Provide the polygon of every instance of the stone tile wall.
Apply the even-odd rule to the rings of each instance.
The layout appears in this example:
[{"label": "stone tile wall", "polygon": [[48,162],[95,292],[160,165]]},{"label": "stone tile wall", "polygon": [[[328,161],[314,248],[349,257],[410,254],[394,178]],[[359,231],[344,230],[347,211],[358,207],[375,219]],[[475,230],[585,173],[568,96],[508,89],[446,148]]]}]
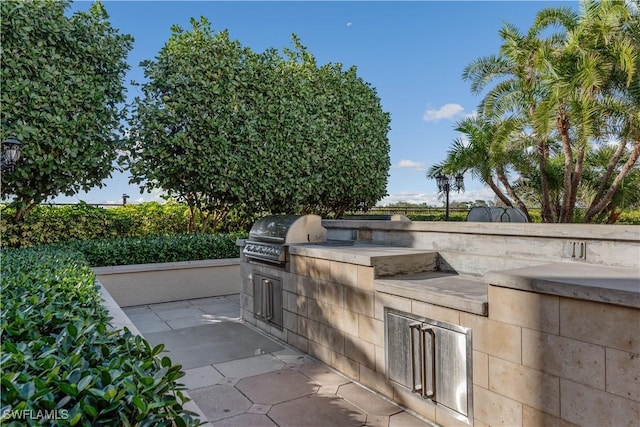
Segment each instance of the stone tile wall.
[{"label": "stone tile wall", "polygon": [[[384,307],[467,327],[473,330],[473,375],[474,425],[543,426],[557,425],[638,426],[640,416],[640,310],[489,286],[489,318],[373,291],[375,268],[293,255],[289,272],[242,263],[243,291],[243,319],[319,359],[345,374],[429,419],[443,425],[468,425],[441,408],[388,381],[386,377],[384,338]],[[282,278],[283,283],[284,330],[279,330],[252,317],[252,275],[253,271]]]},{"label": "stone tile wall", "polygon": [[461,325],[473,328],[475,419],[490,425],[528,425],[635,426],[640,425],[640,321],[640,310],[555,296],[537,294],[489,286],[489,317],[485,318],[461,313]]}]

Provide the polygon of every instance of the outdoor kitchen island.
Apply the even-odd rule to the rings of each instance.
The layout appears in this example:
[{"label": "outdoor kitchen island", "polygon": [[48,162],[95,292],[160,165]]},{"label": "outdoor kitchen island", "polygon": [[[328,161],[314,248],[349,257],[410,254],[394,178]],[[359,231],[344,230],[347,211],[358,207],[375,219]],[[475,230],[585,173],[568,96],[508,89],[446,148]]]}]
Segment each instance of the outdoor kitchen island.
[{"label": "outdoor kitchen island", "polygon": [[[513,268],[477,274],[456,274],[437,249],[372,244],[370,239],[351,242],[320,242],[313,244],[291,244],[287,266],[276,266],[242,259],[242,319],[306,352],[366,386],[377,391],[438,425],[457,425],[637,425],[640,413],[640,280],[638,267],[530,260],[525,264],[514,261]],[[281,326],[254,312],[276,305],[272,300],[255,305],[255,277],[271,282],[280,280]],[[341,232],[329,231],[329,237],[341,236]]]}]

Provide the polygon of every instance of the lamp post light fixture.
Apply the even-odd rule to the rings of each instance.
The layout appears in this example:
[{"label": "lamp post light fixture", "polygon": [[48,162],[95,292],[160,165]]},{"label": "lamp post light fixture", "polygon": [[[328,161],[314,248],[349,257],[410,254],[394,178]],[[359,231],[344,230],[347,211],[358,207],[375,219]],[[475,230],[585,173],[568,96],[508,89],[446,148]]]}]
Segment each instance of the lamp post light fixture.
[{"label": "lamp post light fixture", "polygon": [[438,187],[439,191],[445,193],[445,221],[449,221],[449,194],[452,188],[458,192],[464,189],[464,178],[462,173],[456,174],[454,180],[452,187],[451,178],[446,175],[439,172],[436,176],[436,180]]},{"label": "lamp post light fixture", "polygon": [[13,172],[21,154],[21,142],[15,136],[11,136],[2,142],[2,149],[1,168],[2,172]]}]

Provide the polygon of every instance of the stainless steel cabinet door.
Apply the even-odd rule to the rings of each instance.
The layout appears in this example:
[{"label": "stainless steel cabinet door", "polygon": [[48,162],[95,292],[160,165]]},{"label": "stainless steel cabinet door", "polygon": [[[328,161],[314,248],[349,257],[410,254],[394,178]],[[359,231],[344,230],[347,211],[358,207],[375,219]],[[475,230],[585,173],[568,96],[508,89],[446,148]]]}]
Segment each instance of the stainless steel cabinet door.
[{"label": "stainless steel cabinet door", "polygon": [[269,323],[281,329],[283,325],[282,320],[283,315],[282,310],[282,280],[256,274],[254,274],[253,288],[254,316],[259,319]]},{"label": "stainless steel cabinet door", "polygon": [[409,326],[412,320],[404,316],[393,313],[387,313],[386,318],[386,345],[387,351],[386,356],[387,370],[389,379],[406,387],[412,389],[415,382],[420,380],[420,376],[412,364],[412,360],[420,357],[418,348],[412,348],[411,337],[411,330]]},{"label": "stainless steel cabinet door", "polygon": [[467,339],[466,334],[439,327],[434,327],[436,333],[435,346],[436,350],[435,354],[436,376],[436,401],[441,404],[457,412],[466,416],[468,415],[468,383],[471,379],[467,371],[468,365],[468,361],[471,361],[471,356],[467,350]]},{"label": "stainless steel cabinet door", "polygon": [[387,370],[389,379],[432,401],[448,408],[465,417],[469,417],[471,408],[471,340],[470,331],[458,326],[387,309],[385,318],[386,330],[386,346]]}]

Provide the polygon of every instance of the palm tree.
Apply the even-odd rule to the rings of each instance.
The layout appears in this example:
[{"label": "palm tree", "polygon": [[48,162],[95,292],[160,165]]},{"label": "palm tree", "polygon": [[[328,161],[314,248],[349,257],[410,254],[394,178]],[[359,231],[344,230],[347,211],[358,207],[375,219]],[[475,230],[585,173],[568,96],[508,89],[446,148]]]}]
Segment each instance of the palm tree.
[{"label": "palm tree", "polygon": [[[471,81],[471,91],[476,94],[482,93],[489,84],[496,82],[495,86],[488,91],[480,105],[481,116],[493,120],[508,116],[525,123],[533,123],[538,112],[542,97],[548,90],[542,83],[541,72],[538,65],[550,49],[550,44],[556,41],[554,37],[549,41],[541,40],[535,31],[530,31],[526,34],[522,34],[512,25],[505,23],[500,32],[503,42],[499,54],[480,58],[469,64],[463,71],[463,79]],[[533,132],[532,136],[538,156],[538,166],[540,173],[542,196],[542,216],[544,222],[554,222],[546,172],[549,155],[548,137],[545,132],[541,132],[539,128],[532,127]]]},{"label": "palm tree", "polygon": [[[508,140],[519,127],[519,122],[515,119],[499,121],[490,121],[477,117],[469,117],[457,122],[455,130],[465,135],[455,140],[450,149],[444,162],[431,167],[426,176],[433,179],[440,172],[451,175],[461,173],[470,172],[472,176],[490,187],[498,198],[507,206],[513,206],[514,201],[529,219],[529,215],[525,204],[515,191],[508,179],[509,165],[518,163],[518,157],[512,151]],[[502,184],[503,190],[498,184]]]},{"label": "palm tree", "polygon": [[[584,220],[588,223],[608,205],[625,176],[630,173],[640,154],[640,78],[637,73],[640,66],[640,27],[637,8],[621,0],[587,0],[580,16],[570,9],[556,8],[542,10],[531,28],[525,35],[509,24],[504,24],[500,34],[503,40],[499,55],[480,58],[465,68],[463,78],[471,81],[473,93],[480,93],[491,83],[495,83],[482,100],[480,110],[484,119],[493,121],[510,117],[516,118],[529,126],[536,152],[542,216],[544,222],[568,222],[572,220],[581,182],[586,155],[594,142],[615,138],[621,141],[610,161]],[[554,198],[550,186],[551,156],[559,156],[563,163],[560,209],[554,209]],[[559,32],[541,38],[550,28],[559,28]],[[556,140],[561,148],[561,152],[554,152],[553,147]]]},{"label": "palm tree", "polygon": [[[631,112],[624,94],[637,76],[637,68],[634,63],[639,51],[624,27],[634,15],[623,1],[586,1],[583,6],[583,12],[578,20],[574,14],[563,9],[546,9],[539,13],[534,27],[540,31],[552,25],[559,25],[565,27],[566,35],[563,43],[554,46],[547,58],[545,78],[545,83],[551,90],[541,104],[542,117],[555,116],[555,130],[561,142],[564,159],[564,191],[559,222],[568,222],[572,219],[581,180],[585,157],[589,146],[592,142],[608,138],[617,131],[615,123],[624,120],[625,112]],[[614,188],[605,198],[604,184],[596,204],[606,205],[615,192]],[[613,159],[608,170],[612,171],[623,152],[626,141],[621,141],[619,155]]]}]

